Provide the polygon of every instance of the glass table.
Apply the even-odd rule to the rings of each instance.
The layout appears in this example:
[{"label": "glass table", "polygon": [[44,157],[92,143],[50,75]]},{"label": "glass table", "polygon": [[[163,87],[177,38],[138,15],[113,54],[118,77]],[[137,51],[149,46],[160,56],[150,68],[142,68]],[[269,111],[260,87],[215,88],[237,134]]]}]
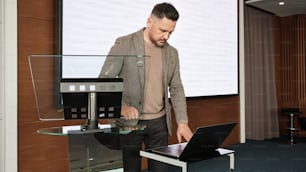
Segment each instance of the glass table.
[{"label": "glass table", "polygon": [[120,144],[120,134],[128,134],[131,132],[138,132],[143,130],[146,126],[139,126],[120,128],[113,128],[107,124],[105,125],[99,125],[99,129],[82,130],[82,125],[66,126],[45,128],[39,129],[37,132],[41,134],[56,136],[68,136],[68,143],[70,166],[70,172],[123,172],[122,152]]}]

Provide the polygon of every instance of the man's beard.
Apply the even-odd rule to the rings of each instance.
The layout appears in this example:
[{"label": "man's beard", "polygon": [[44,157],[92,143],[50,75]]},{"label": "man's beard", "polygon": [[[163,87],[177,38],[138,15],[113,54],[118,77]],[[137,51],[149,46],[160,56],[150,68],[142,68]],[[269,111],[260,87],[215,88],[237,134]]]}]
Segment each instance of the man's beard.
[{"label": "man's beard", "polygon": [[163,47],[164,45],[167,41],[165,40],[157,40],[159,41],[155,41],[154,44],[158,47]]}]

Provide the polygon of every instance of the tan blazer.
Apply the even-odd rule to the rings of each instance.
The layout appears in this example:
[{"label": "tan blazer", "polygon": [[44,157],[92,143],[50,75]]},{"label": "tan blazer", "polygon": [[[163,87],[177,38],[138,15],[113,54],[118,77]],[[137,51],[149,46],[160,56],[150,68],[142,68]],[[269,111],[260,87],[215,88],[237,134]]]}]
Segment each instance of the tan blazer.
[{"label": "tan blazer", "polygon": [[[144,68],[144,59],[150,57],[144,57],[144,46],[143,29],[142,29],[134,33],[118,38],[111,49],[107,58],[101,70],[100,77],[119,77],[124,79],[124,89],[122,99],[122,104],[136,107],[141,115],[143,102],[144,80],[145,71]],[[163,62],[164,84],[165,105],[166,113],[168,130],[171,135],[172,131],[171,118],[171,103],[174,109],[176,120],[176,122],[183,122],[188,123],[185,93],[183,87],[180,75],[178,53],[176,49],[167,43],[163,46],[162,55]],[[133,125],[138,122],[134,120],[125,121],[125,125]],[[171,102],[168,98],[168,89],[169,89]]]}]

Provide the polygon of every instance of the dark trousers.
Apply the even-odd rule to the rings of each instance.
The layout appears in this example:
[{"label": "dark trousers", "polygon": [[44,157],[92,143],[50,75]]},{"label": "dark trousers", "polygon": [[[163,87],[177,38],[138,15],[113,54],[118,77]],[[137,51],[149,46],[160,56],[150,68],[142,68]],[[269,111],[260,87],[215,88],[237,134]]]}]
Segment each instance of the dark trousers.
[{"label": "dark trousers", "polygon": [[[124,134],[120,135],[121,144],[123,157],[123,164],[124,172],[141,172],[141,158],[139,153],[142,148],[142,143],[144,143],[146,149],[150,149],[155,147],[166,146],[168,145],[168,132],[166,122],[166,117],[164,116],[158,119],[148,120],[143,120],[139,121],[139,125],[144,125],[147,127],[142,131],[134,131],[128,134]],[[148,172],[163,172],[167,171],[167,165],[164,164],[157,161],[152,160],[148,160]]]}]

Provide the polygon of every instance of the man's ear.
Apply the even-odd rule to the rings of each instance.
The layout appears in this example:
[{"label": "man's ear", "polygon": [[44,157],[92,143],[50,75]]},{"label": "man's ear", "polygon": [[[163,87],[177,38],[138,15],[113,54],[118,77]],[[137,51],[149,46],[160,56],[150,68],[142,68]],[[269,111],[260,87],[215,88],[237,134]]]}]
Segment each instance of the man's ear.
[{"label": "man's ear", "polygon": [[152,26],[153,22],[153,20],[151,16],[149,17],[148,18],[146,23],[146,27],[149,28]]}]

